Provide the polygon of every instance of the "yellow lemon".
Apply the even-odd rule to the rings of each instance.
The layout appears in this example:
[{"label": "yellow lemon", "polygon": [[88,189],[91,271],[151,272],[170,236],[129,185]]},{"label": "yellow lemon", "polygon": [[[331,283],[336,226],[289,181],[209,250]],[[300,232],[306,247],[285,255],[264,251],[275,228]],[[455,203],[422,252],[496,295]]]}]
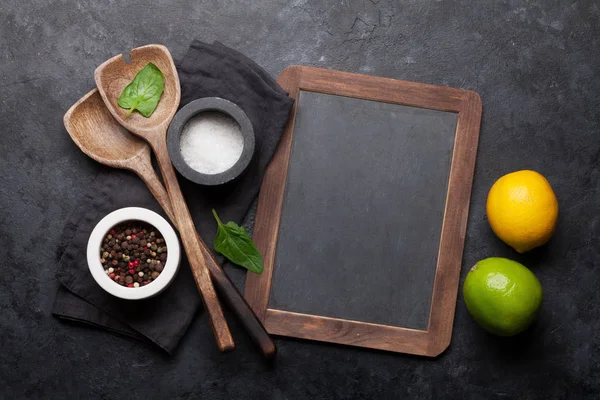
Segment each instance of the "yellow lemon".
[{"label": "yellow lemon", "polygon": [[523,170],[507,174],[496,181],[490,190],[488,195],[486,208],[488,219],[492,229],[499,238],[512,247],[519,253],[523,253],[544,244],[549,240],[555,229],[558,215],[558,201],[548,181],[540,174],[534,171]]}]

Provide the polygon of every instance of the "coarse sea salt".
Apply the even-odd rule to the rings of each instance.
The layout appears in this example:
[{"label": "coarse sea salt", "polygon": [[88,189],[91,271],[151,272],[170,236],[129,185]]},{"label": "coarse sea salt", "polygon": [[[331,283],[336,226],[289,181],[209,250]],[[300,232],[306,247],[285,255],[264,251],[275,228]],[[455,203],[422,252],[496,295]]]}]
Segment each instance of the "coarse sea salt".
[{"label": "coarse sea salt", "polygon": [[221,173],[231,168],[239,159],[243,151],[244,141],[240,126],[234,119],[224,113],[212,112],[203,112],[193,117],[185,124],[180,137],[180,148],[183,159],[191,168],[201,173],[211,175]]}]

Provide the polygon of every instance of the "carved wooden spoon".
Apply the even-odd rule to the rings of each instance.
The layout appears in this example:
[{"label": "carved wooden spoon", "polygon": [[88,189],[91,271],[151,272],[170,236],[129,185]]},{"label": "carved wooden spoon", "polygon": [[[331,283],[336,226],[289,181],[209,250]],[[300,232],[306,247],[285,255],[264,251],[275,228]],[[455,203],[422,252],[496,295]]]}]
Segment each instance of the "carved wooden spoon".
[{"label": "carved wooden spoon", "polygon": [[[179,105],[180,99],[180,88],[178,75],[172,58],[167,48],[160,45],[149,45],[136,48],[131,51],[131,63],[127,64],[122,55],[114,57],[100,65],[95,72],[95,82],[106,106],[116,121],[128,130],[149,143],[155,154],[169,197],[175,222],[177,226],[197,285],[199,289],[209,316],[220,350],[225,351],[232,350],[235,346],[213,286],[197,234],[184,198],[182,194],[167,150],[166,135],[168,127]],[[151,116],[147,118],[136,112],[126,116],[127,110],[120,108],[117,102],[123,90],[134,78],[137,72],[151,62],[161,70],[165,80],[164,91],[156,109]]]},{"label": "carved wooden spoon", "polygon": [[[70,136],[80,149],[87,155],[98,162],[108,166],[130,170],[138,175],[146,184],[160,205],[171,220],[175,225],[175,220],[167,193],[151,165],[150,149],[148,144],[130,133],[114,119],[106,107],[98,91],[94,89],[83,97],[68,110],[64,117],[64,124]],[[202,250],[215,285],[220,293],[221,297],[234,312],[253,340],[259,347],[265,357],[270,358],[276,353],[276,347],[264,327],[233,283],[221,268],[217,260],[201,238],[199,238]]]}]

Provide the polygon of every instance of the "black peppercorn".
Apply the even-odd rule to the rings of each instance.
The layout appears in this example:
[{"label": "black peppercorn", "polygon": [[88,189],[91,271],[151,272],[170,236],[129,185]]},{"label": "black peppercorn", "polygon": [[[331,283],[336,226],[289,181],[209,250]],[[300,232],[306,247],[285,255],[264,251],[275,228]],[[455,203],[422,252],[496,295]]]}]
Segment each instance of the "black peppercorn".
[{"label": "black peppercorn", "polygon": [[101,263],[106,273],[115,283],[132,288],[136,288],[149,284],[158,277],[163,270],[167,257],[167,250],[160,232],[155,230],[151,226],[139,221],[127,221],[114,227],[104,239],[99,254]]}]

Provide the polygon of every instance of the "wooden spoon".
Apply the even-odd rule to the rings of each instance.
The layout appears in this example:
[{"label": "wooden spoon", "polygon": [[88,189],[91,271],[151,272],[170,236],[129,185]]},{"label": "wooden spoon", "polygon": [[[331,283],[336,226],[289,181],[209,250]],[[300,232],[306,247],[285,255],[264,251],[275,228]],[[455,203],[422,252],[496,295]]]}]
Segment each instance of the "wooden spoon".
[{"label": "wooden spoon", "polygon": [[[151,165],[150,149],[148,144],[130,133],[114,119],[106,107],[98,91],[94,89],[83,97],[68,110],[64,117],[64,124],[69,134],[78,147],[87,155],[98,162],[108,166],[130,170],[138,175],[146,184],[172,222],[176,225],[167,193]],[[224,271],[220,267],[219,263],[201,238],[198,238],[214,283],[223,299],[234,312],[253,340],[259,347],[265,357],[270,358],[276,353],[276,347],[263,326],[248,304]]]},{"label": "wooden spoon", "polygon": [[[136,48],[131,51],[131,63],[127,64],[122,55],[111,58],[96,69],[95,78],[96,84],[106,106],[115,119],[128,130],[149,143],[155,154],[169,197],[174,217],[197,285],[199,289],[209,316],[220,351],[232,350],[235,346],[213,286],[197,234],[184,198],[181,192],[167,149],[166,137],[167,129],[179,105],[180,99],[180,88],[178,76],[172,57],[166,47],[159,45],[149,45]],[[137,73],[151,61],[162,71],[165,81],[164,92],[153,114],[147,118],[136,112],[126,117],[127,110],[119,107],[117,101],[126,85],[132,81]]]},{"label": "wooden spoon", "polygon": [[123,127],[117,123],[106,108],[99,92],[95,89],[84,96],[68,110],[63,119],[65,127],[75,144],[87,155],[98,162],[112,167],[130,170],[142,178],[154,196],[173,222],[174,218],[167,194],[151,164],[150,148],[146,142],[131,134]]}]

